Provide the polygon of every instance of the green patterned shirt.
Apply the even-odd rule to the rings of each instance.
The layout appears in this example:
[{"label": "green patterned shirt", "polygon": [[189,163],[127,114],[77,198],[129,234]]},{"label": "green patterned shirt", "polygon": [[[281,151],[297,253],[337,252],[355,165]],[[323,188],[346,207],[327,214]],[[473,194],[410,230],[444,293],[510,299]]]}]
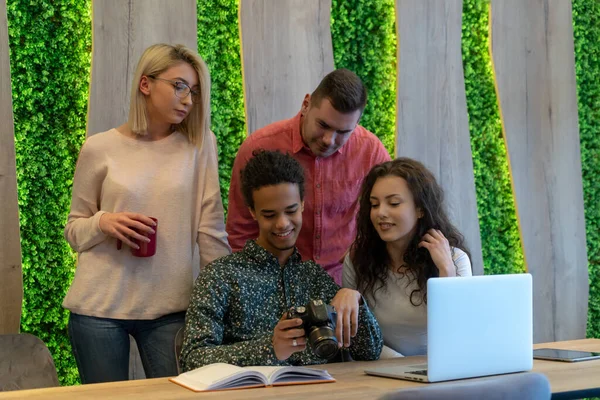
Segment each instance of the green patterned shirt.
[{"label": "green patterned shirt", "polygon": [[[327,361],[316,356],[307,344],[305,351],[294,353],[288,360],[281,361],[277,359],[272,344],[273,331],[283,314],[293,306],[304,306],[312,299],[322,299],[329,304],[340,288],[322,268],[312,261],[303,262],[296,249],[284,267],[279,266],[277,258],[253,241],[249,240],[241,251],[215,260],[202,270],[195,284],[186,317],[186,324],[181,359],[182,370],[187,371],[208,364],[220,362],[242,366],[257,365],[298,365],[319,364]],[[378,360],[383,344],[381,332],[375,317],[364,303],[360,307],[358,332],[351,342],[350,353],[354,360]]]}]

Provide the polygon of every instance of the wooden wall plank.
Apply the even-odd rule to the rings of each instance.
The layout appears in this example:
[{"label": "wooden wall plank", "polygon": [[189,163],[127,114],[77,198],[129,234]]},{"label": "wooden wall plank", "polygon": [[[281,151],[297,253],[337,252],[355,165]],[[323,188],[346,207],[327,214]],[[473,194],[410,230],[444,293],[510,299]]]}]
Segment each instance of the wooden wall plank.
[{"label": "wooden wall plank", "polygon": [[0,280],[1,284],[0,293],[0,334],[10,334],[19,333],[23,293],[19,220],[15,156],[12,98],[6,0],[0,0]]},{"label": "wooden wall plank", "polygon": [[312,92],[324,76],[334,69],[333,53],[330,29],[330,16],[331,0],[240,0],[240,16],[243,68],[247,127],[249,133],[275,121],[291,118],[299,112],[305,94]]},{"label": "wooden wall plank", "polygon": [[[91,83],[87,127],[87,134],[92,135],[119,126],[128,120],[129,103],[133,74],[142,53],[149,46],[156,43],[183,44],[192,49],[197,50],[197,0],[102,0],[93,2],[93,37]],[[130,378],[139,379],[145,376],[135,342],[131,339],[130,370]]]},{"label": "wooden wall plank", "polygon": [[492,53],[499,99],[526,264],[533,276],[534,288],[534,341],[539,342],[584,338],[586,333],[588,297],[588,275],[575,74],[571,2],[560,0],[492,0],[491,7],[492,32]]},{"label": "wooden wall plank", "polygon": [[434,174],[444,189],[451,219],[463,234],[470,252],[474,274],[483,274],[483,264],[474,179],[461,52],[462,0],[396,0],[396,21],[398,40],[397,121],[396,154],[417,159],[425,164]]}]

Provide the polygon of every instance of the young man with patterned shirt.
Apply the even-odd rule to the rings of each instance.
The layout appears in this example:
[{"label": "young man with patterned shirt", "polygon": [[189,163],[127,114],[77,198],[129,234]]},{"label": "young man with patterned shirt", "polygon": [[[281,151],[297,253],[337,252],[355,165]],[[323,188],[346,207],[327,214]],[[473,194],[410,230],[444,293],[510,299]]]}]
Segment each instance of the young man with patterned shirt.
[{"label": "young man with patterned shirt", "polygon": [[287,319],[287,312],[292,307],[304,306],[311,300],[321,300],[337,309],[336,336],[341,346],[347,347],[354,360],[373,360],[379,357],[382,347],[382,336],[377,322],[367,305],[362,303],[360,292],[349,289],[341,289],[321,267],[312,261],[303,261],[295,246],[302,223],[304,184],[303,169],[294,158],[276,151],[256,151],[241,173],[242,191],[251,214],[258,223],[259,231],[257,240],[249,240],[241,251],[214,261],[202,270],[195,284],[187,314],[181,361],[184,372],[208,364],[222,362],[241,366],[254,365],[301,365],[325,363],[326,359],[319,358],[307,344],[301,318]]}]

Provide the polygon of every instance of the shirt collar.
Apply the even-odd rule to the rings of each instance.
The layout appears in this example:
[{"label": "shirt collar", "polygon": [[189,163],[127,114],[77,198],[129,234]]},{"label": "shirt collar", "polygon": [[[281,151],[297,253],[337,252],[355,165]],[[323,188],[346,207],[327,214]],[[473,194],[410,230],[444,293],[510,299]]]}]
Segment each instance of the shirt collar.
[{"label": "shirt collar", "polygon": [[301,132],[301,128],[302,118],[301,112],[298,112],[296,116],[292,118],[292,151],[294,155],[304,148],[311,154],[313,154],[308,147],[304,142],[302,138]]},{"label": "shirt collar", "polygon": [[[279,262],[276,257],[261,246],[256,243],[256,240],[247,240],[247,241],[244,247],[243,251],[246,256],[261,264],[273,264],[279,266]],[[293,252],[286,264],[286,266],[290,264],[296,264],[301,262],[301,257],[296,247],[295,247]]]}]

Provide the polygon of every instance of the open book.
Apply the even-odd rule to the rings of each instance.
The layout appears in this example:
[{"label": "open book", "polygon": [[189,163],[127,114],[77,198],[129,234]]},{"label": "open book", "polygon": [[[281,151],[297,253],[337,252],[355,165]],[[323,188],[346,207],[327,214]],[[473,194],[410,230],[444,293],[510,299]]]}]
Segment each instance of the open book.
[{"label": "open book", "polygon": [[293,366],[280,367],[272,366],[262,366],[240,367],[223,363],[214,363],[182,374],[169,380],[184,387],[196,392],[250,388],[257,387],[302,384],[335,382],[335,380],[327,371]]}]

